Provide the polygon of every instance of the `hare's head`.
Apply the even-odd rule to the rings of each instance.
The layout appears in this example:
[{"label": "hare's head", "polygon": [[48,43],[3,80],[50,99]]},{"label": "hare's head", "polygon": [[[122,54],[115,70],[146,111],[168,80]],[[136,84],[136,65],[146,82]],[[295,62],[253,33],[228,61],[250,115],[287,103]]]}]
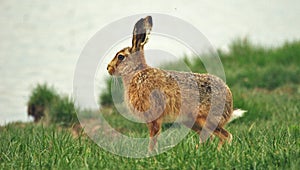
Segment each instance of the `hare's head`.
[{"label": "hare's head", "polygon": [[132,47],[127,47],[119,51],[115,56],[112,61],[108,64],[107,69],[110,75],[121,75],[119,76],[127,75],[136,71],[139,70],[143,69],[147,67],[147,65],[145,61],[143,49],[149,37],[150,32],[152,28],[152,19],[151,15],[141,19],[135,24],[133,32],[132,45]]}]

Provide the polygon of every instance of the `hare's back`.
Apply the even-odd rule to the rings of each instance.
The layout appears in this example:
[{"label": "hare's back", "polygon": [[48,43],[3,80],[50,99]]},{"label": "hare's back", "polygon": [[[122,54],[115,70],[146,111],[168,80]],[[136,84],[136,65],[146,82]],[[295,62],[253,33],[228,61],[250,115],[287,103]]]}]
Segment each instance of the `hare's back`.
[{"label": "hare's back", "polygon": [[186,92],[190,94],[196,93],[200,95],[198,96],[202,99],[216,95],[220,93],[223,93],[229,90],[229,89],[223,80],[216,76],[209,74],[202,74],[189,72],[185,72],[169,71],[169,72],[178,84],[180,85],[182,92]]}]

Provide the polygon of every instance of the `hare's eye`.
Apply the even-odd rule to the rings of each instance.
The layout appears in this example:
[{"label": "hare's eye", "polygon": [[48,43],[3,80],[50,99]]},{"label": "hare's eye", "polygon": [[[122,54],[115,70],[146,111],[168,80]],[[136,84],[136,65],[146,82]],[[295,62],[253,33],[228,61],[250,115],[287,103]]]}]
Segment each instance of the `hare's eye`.
[{"label": "hare's eye", "polygon": [[118,59],[120,60],[124,60],[125,56],[121,55],[118,55]]}]

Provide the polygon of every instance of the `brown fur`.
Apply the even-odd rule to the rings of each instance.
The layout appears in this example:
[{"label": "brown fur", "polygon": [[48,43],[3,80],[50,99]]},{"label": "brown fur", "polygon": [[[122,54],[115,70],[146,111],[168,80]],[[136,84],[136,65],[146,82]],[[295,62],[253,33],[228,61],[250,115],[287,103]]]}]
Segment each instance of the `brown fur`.
[{"label": "brown fur", "polygon": [[[147,123],[150,133],[150,137],[149,150],[152,151],[156,144],[159,133],[163,122],[173,122],[180,117],[182,123],[186,125],[199,134],[203,128],[212,131],[220,140],[218,148],[222,146],[225,141],[231,142],[232,135],[223,128],[225,124],[229,121],[233,111],[232,95],[230,90],[224,82],[218,77],[208,74],[201,74],[184,72],[168,71],[150,67],[146,63],[143,50],[143,46],[146,42],[152,27],[152,18],[150,16],[139,20],[135,25],[133,33],[132,47],[125,48],[118,52],[107,68],[108,72],[112,75],[121,76],[125,89],[125,101],[132,112],[140,119]],[[118,57],[120,54],[126,57],[121,61]]]},{"label": "brown fur", "polygon": [[32,116],[34,118],[34,122],[37,122],[41,120],[41,118],[45,115],[44,111],[45,113],[45,107],[40,105],[30,104],[28,104],[28,106],[27,110],[28,116]]}]

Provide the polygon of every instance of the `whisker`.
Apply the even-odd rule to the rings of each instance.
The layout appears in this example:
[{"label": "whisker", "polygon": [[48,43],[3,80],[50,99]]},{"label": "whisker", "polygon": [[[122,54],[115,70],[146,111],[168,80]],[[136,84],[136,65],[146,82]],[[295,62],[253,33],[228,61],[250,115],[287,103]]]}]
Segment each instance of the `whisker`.
[{"label": "whisker", "polygon": [[115,77],[113,77],[113,81],[114,89],[117,90],[118,90],[117,87],[118,89],[117,84],[117,78]]},{"label": "whisker", "polygon": [[122,83],[120,82],[120,78],[114,77],[113,78],[113,83],[114,81],[113,86],[114,84],[113,90],[115,91],[118,96],[122,96],[123,92]]},{"label": "whisker", "polygon": [[116,84],[119,91],[121,90],[121,83],[119,82],[119,78],[116,78]]},{"label": "whisker", "polygon": [[117,79],[118,78],[114,77],[114,81],[115,89],[118,85],[117,84]]}]

